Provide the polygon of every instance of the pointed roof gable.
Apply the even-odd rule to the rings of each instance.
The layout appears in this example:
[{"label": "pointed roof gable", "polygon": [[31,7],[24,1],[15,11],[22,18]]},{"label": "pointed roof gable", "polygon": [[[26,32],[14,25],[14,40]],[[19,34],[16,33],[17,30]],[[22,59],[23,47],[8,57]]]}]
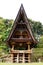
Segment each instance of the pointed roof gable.
[{"label": "pointed roof gable", "polygon": [[7,39],[7,43],[9,41],[11,37],[16,26],[18,21],[19,21],[22,16],[24,20],[27,24],[27,27],[30,33],[31,37],[34,42],[34,43],[38,43],[37,42],[34,37],[31,30],[30,24],[27,18],[23,5],[21,3],[21,6],[18,13],[13,25],[13,26],[9,35]]}]

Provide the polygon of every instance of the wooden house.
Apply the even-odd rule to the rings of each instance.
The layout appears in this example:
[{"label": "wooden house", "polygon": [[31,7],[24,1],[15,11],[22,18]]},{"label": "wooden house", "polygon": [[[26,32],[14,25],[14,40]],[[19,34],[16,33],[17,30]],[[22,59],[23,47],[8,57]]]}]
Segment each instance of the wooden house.
[{"label": "wooden house", "polygon": [[13,25],[13,26],[8,37],[7,42],[7,43],[11,49],[10,50],[11,57],[11,61],[15,63],[15,62],[20,63],[27,63],[31,62],[31,59],[32,49],[37,43],[36,39],[34,37],[31,29],[30,24],[26,15],[23,5],[21,5],[21,6],[18,13]]}]

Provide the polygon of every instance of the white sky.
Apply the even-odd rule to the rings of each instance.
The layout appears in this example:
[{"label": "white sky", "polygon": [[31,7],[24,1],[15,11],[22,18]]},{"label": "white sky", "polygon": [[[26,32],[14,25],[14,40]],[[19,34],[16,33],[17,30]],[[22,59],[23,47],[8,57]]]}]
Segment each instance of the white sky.
[{"label": "white sky", "polygon": [[22,3],[26,12],[28,18],[33,19],[31,20],[40,21],[43,25],[43,0],[0,0],[0,17],[1,17],[9,19],[14,19],[14,21],[16,17],[21,4]]}]

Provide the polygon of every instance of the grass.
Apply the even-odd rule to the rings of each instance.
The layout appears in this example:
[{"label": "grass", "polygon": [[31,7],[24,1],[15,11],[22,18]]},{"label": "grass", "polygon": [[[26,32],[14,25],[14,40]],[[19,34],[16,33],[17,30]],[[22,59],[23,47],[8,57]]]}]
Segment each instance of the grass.
[{"label": "grass", "polygon": [[41,62],[37,63],[0,63],[0,65],[43,65],[43,63]]}]

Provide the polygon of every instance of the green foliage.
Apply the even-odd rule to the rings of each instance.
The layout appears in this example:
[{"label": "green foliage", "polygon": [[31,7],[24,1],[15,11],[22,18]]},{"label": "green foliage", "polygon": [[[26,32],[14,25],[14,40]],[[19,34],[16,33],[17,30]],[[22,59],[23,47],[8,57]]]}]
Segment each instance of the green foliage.
[{"label": "green foliage", "polygon": [[5,41],[7,38],[9,34],[12,27],[14,21],[12,20],[4,19],[0,17],[0,52],[2,53],[3,52],[8,53],[9,48],[7,46],[5,42]]},{"label": "green foliage", "polygon": [[40,36],[39,43],[37,45],[38,48],[43,48],[43,36]]},{"label": "green foliage", "polygon": [[30,23],[30,25],[34,34],[43,35],[43,26],[40,22],[36,21],[33,21],[28,19],[28,20]]}]

